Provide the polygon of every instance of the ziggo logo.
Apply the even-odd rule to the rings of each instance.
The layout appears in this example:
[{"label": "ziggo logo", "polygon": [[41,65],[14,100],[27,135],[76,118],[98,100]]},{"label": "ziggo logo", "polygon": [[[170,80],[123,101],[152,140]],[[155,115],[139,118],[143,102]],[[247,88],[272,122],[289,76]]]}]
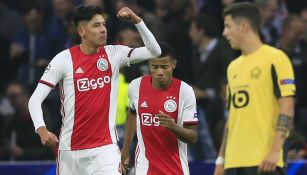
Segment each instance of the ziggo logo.
[{"label": "ziggo logo", "polygon": [[95,79],[93,79],[89,80],[88,78],[84,78],[77,80],[77,84],[78,90],[82,92],[83,91],[94,90],[98,88],[103,88],[105,84],[107,84],[111,82],[111,80],[110,76],[104,76],[106,77]]}]

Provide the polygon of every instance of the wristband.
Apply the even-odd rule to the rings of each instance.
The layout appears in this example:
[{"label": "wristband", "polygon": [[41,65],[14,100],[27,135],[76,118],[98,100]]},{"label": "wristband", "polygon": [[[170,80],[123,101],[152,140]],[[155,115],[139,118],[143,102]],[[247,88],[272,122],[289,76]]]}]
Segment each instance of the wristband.
[{"label": "wristband", "polygon": [[224,158],[222,157],[218,157],[215,162],[215,165],[220,165],[224,164]]}]

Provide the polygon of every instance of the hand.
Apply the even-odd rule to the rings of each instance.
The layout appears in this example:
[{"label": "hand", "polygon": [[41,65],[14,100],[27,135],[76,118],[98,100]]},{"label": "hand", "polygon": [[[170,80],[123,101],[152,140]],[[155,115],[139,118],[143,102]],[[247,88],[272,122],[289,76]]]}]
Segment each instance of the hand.
[{"label": "hand", "polygon": [[276,170],[276,165],[279,159],[279,155],[280,151],[271,151],[263,161],[259,167],[258,170],[258,172],[272,172]]},{"label": "hand", "polygon": [[23,149],[21,148],[17,145],[13,144],[14,145],[9,145],[8,149],[11,155],[13,155],[13,157],[18,157],[22,155],[23,153]]},{"label": "hand", "polygon": [[143,20],[138,16],[130,9],[128,7],[124,7],[122,8],[118,11],[117,16],[119,19],[124,20],[130,22],[134,22],[132,23],[137,24]]},{"label": "hand", "polygon": [[50,147],[55,147],[59,141],[58,140],[57,136],[50,132],[49,132],[45,126],[38,128],[38,133],[41,139],[41,143],[44,145],[46,145]]},{"label": "hand", "polygon": [[224,165],[222,164],[217,165],[215,166],[214,175],[224,175]]},{"label": "hand", "polygon": [[121,165],[123,174],[126,175],[128,172],[130,168],[129,169],[130,158],[129,149],[127,149],[123,148],[121,152]]},{"label": "hand", "polygon": [[168,115],[164,113],[161,111],[158,112],[160,113],[155,116],[159,117],[159,119],[160,125],[170,130],[172,130],[177,126],[178,126],[175,122],[175,120]]}]

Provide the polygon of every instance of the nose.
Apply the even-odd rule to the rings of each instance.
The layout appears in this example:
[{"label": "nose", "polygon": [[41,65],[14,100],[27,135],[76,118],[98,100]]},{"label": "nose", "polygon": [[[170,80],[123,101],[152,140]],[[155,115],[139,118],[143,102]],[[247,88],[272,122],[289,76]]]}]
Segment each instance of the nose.
[{"label": "nose", "polygon": [[159,68],[157,70],[157,76],[163,76],[164,72],[163,69]]},{"label": "nose", "polygon": [[226,34],[226,29],[224,29],[223,32],[223,36],[226,37],[227,33]]}]

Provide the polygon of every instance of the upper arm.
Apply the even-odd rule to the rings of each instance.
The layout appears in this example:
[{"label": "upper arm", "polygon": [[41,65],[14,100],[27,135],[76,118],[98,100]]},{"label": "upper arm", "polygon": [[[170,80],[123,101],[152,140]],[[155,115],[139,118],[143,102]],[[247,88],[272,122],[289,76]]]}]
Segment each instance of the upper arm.
[{"label": "upper arm", "polygon": [[181,92],[182,90],[183,104],[183,114],[182,112],[183,124],[185,125],[198,124],[197,112],[196,101],[195,95],[193,90],[192,87],[188,86],[187,84],[183,83],[182,86],[183,86]]},{"label": "upper arm", "polygon": [[278,101],[280,108],[280,114],[284,114],[288,116],[292,116],[293,118],[294,114],[294,98],[291,96],[286,96],[288,97],[283,97],[278,99]]},{"label": "upper arm", "polygon": [[138,100],[137,101],[138,95],[138,90],[139,92],[138,88],[139,89],[140,78],[134,80],[129,84],[128,89],[129,104],[129,108],[133,111],[136,111],[137,109],[137,104],[136,104]]},{"label": "upper arm", "polygon": [[279,52],[278,56],[277,57],[273,59],[273,61],[271,69],[272,76],[274,87],[274,91],[277,98],[285,97],[290,96],[295,96],[295,91],[296,91],[294,74],[292,65],[289,59],[283,52]]},{"label": "upper arm", "polygon": [[54,88],[57,83],[62,79],[64,78],[66,70],[67,70],[68,64],[66,63],[67,59],[68,53],[64,53],[69,51],[63,51],[54,57],[48,65],[44,72],[44,73],[39,82],[51,87],[52,88]]}]

